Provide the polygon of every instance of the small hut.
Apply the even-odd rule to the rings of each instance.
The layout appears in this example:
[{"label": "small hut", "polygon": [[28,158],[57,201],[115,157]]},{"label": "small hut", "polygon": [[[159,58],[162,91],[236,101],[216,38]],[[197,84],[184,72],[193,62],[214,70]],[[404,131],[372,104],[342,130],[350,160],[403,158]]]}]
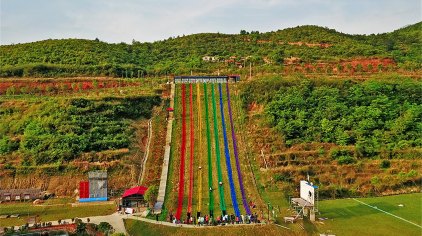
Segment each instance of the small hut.
[{"label": "small hut", "polygon": [[140,207],[146,204],[146,202],[144,198],[145,193],[148,188],[144,186],[138,186],[126,190],[122,196],[122,206],[125,207],[132,207],[132,208],[136,207]]},{"label": "small hut", "polygon": [[0,190],[0,201],[19,201],[32,200],[43,197],[41,193],[41,189],[36,189],[30,188],[32,189],[8,189]]}]

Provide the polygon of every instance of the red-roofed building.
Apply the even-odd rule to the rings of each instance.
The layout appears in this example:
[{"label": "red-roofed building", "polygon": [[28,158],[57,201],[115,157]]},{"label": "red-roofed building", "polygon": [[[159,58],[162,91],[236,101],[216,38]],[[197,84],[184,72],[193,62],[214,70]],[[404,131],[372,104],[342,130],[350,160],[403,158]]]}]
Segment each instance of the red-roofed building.
[{"label": "red-roofed building", "polygon": [[143,186],[138,186],[126,190],[123,194],[122,197],[122,203],[123,207],[139,207],[146,204],[146,202],[144,198],[144,195],[146,191],[148,188]]}]

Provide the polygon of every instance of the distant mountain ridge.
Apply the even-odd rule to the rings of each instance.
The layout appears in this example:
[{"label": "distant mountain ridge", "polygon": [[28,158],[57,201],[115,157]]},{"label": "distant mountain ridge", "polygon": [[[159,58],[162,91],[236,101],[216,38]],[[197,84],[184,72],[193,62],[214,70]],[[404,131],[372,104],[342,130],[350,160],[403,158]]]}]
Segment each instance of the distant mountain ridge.
[{"label": "distant mountain ridge", "polygon": [[[21,44],[0,46],[0,76],[4,77],[13,76],[60,76],[95,75],[136,77],[140,75],[157,74],[185,73],[192,70],[200,72],[208,72],[228,65],[223,65],[224,60],[235,57],[250,61],[257,65],[271,64],[275,66],[282,65],[284,58],[293,57],[301,58],[302,63],[310,63],[321,61],[336,61],[343,59],[358,57],[384,57],[392,58],[401,66],[409,66],[413,68],[420,68],[422,63],[422,21],[399,29],[392,32],[374,35],[353,35],[342,33],[332,29],[310,25],[301,26],[265,33],[243,31],[239,34],[203,33],[171,38],[151,43],[141,43],[133,40],[132,44],[120,43],[106,43],[99,40],[73,39],[53,39]],[[201,59],[205,56],[215,56],[221,59],[218,63],[209,63]]]}]

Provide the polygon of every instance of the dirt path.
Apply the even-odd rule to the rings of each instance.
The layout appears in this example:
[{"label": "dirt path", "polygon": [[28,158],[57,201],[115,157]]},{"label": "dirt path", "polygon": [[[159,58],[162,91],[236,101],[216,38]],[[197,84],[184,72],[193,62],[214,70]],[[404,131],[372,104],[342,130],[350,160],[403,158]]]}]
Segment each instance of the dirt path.
[{"label": "dirt path", "polygon": [[143,181],[145,174],[145,168],[149,153],[151,140],[152,134],[152,117],[148,122],[148,135],[146,149],[144,155],[142,167],[142,171],[141,171],[138,179],[138,183],[140,186]]}]

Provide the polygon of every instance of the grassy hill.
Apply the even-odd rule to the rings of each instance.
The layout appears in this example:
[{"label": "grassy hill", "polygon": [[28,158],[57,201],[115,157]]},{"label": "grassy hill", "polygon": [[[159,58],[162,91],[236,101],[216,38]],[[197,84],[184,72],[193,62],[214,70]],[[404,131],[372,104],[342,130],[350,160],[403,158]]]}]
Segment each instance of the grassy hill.
[{"label": "grassy hill", "polygon": [[[110,189],[118,191],[138,183],[140,167],[147,138],[147,119],[152,118],[153,132],[144,185],[158,184],[160,179],[168,99],[167,77],[156,78],[151,76],[164,74],[213,73],[219,70],[223,73],[239,72],[239,66],[248,65],[251,61],[262,74],[255,71],[253,79],[242,76],[242,82],[231,85],[236,130],[247,197],[257,205],[255,211],[265,218],[268,204],[287,208],[287,197],[298,195],[297,182],[309,176],[319,188],[320,199],[420,192],[422,177],[420,172],[422,145],[421,98],[422,85],[419,72],[409,73],[405,70],[421,69],[421,22],[389,33],[374,35],[350,35],[317,26],[303,26],[265,33],[243,31],[235,35],[205,33],[167,39],[153,43],[111,44],[95,40],[72,39],[48,40],[24,44],[0,46],[0,77],[49,77],[70,76],[151,77],[150,79],[87,78],[42,79],[4,78],[0,82],[0,188],[23,188],[35,186],[62,196],[72,196],[79,180],[85,179],[88,170],[109,169]],[[181,121],[177,116],[173,128],[172,152],[164,213],[176,210],[180,155]],[[350,61],[360,63],[375,58],[387,58],[406,73],[366,74],[354,72]],[[208,211],[208,187],[192,191],[196,197],[199,190],[203,192],[202,212]],[[203,155],[202,161],[194,162],[206,171],[205,147],[195,147],[194,153]],[[308,66],[321,69],[316,73],[297,74],[295,68]],[[181,91],[177,90],[174,114],[181,115]],[[207,139],[204,125],[201,132],[195,132],[194,140]],[[376,65],[366,63],[366,72],[382,70]],[[334,74],[326,68],[342,70],[346,68],[350,74]],[[225,185],[224,191],[227,204],[230,212],[229,186]],[[217,190],[217,174],[214,170],[212,188]],[[294,67],[286,73],[268,74],[285,68]],[[210,143],[223,142],[225,136],[220,135]],[[332,209],[328,217],[345,219],[335,215],[336,209]],[[216,62],[204,61],[203,56],[215,57]],[[290,57],[301,58],[288,66]],[[215,193],[215,212],[219,202]],[[327,222],[327,230],[333,229],[332,224]],[[282,218],[275,217],[275,222],[282,223]],[[217,113],[218,127],[222,116]],[[211,156],[213,165],[217,162],[216,157]],[[203,106],[198,113],[205,115]],[[223,168],[223,176],[228,176],[227,171]],[[234,189],[239,190],[238,184],[234,184]],[[193,209],[197,206],[194,200]]]},{"label": "grassy hill", "polygon": [[[41,77],[97,75],[120,77],[138,77],[154,74],[188,73],[192,70],[196,72],[211,72],[221,69],[235,70],[240,65],[252,62],[256,65],[270,64],[274,67],[279,67],[284,63],[284,58],[299,57],[303,63],[312,63],[320,61],[335,61],[357,57],[390,57],[399,62],[399,66],[408,69],[420,68],[422,60],[420,50],[422,46],[421,37],[421,22],[389,33],[374,35],[350,35],[338,32],[332,29],[315,26],[302,26],[264,33],[243,31],[239,34],[232,35],[216,33],[205,33],[179,37],[172,37],[168,39],[151,43],[141,43],[134,40],[131,44],[122,43],[116,44],[111,44],[95,40],[75,39],[47,40],[36,42],[13,45],[0,45],[1,63],[0,77],[17,76],[36,76]],[[203,61],[202,57],[207,55],[218,57],[218,62],[214,63]]]},{"label": "grassy hill", "polygon": [[[4,83],[14,84],[19,92],[0,95],[0,156],[0,173],[1,179],[0,188],[19,188],[38,187],[60,195],[71,196],[78,182],[86,178],[86,172],[98,169],[109,169],[110,185],[112,189],[124,189],[138,181],[141,161],[144,156],[147,133],[147,120],[152,118],[155,130],[150,150],[155,154],[161,156],[162,139],[157,134],[165,117],[161,86],[162,80],[156,78],[149,80],[130,80],[97,78],[93,79],[35,79],[18,79],[20,80],[6,79]],[[145,175],[145,182],[154,182],[157,178],[153,167]],[[153,162],[161,158],[150,158]]]}]

